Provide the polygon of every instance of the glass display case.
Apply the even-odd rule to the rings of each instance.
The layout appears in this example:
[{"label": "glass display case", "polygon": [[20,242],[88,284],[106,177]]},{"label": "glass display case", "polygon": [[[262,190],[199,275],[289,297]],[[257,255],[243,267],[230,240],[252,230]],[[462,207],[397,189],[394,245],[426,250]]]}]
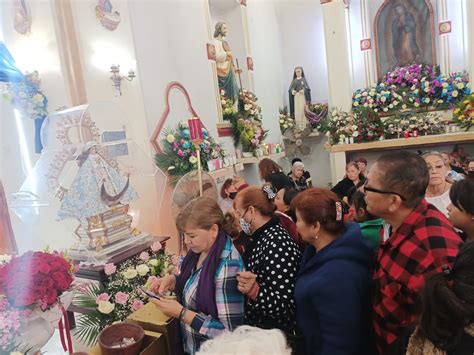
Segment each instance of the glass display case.
[{"label": "glass display case", "polygon": [[44,150],[19,190],[10,199],[13,229],[17,239],[26,237],[32,242],[28,249],[41,249],[47,247],[66,251],[76,260],[102,264],[128,249],[150,242],[150,235],[145,231],[140,231],[139,219],[153,219],[152,211],[146,207],[153,203],[156,211],[160,209],[161,197],[166,184],[166,176],[156,168],[150,155],[131,138],[129,133],[130,123],[118,107],[110,102],[101,102],[71,108],[50,114],[43,125],[41,135]]}]

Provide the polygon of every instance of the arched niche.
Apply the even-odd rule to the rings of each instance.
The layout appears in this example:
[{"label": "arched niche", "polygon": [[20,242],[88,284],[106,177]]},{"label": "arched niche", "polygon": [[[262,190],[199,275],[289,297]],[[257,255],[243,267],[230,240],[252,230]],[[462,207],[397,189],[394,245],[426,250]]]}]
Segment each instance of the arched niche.
[{"label": "arched niche", "polygon": [[397,66],[413,63],[436,65],[435,29],[434,22],[434,14],[432,5],[429,0],[385,0],[377,12],[374,23],[374,34],[376,54],[377,70],[377,75],[379,79],[388,71]]},{"label": "arched niche", "polygon": [[[221,78],[225,75],[227,63],[222,60],[222,49],[231,52],[235,79],[238,89],[244,88],[254,92],[253,65],[253,61],[251,52],[247,18],[247,0],[204,0],[206,5],[206,21],[208,33],[207,54],[212,69],[212,73],[214,84],[218,117],[217,123],[219,131],[219,135],[227,135],[225,132],[227,128],[231,126],[229,122],[224,121],[222,111],[220,91],[224,86],[219,81],[219,75]],[[216,23],[225,23],[227,32],[223,41],[217,42],[221,39],[216,31]],[[234,71],[240,68],[240,75]]]}]

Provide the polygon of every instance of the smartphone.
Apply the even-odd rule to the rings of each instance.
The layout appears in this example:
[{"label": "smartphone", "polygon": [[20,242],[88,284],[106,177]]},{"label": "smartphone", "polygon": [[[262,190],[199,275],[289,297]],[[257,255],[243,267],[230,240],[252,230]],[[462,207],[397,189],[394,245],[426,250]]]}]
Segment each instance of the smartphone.
[{"label": "smartphone", "polygon": [[161,296],[154,293],[148,290],[142,286],[140,286],[139,289],[149,297],[152,298],[159,300],[161,299]]}]

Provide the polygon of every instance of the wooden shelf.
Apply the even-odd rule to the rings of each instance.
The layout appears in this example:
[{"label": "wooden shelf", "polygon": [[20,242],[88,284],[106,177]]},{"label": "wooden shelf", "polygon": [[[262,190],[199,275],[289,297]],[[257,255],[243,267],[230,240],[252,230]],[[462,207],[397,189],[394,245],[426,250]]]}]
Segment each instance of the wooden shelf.
[{"label": "wooden shelf", "polygon": [[237,159],[238,164],[239,163],[246,164],[258,164],[262,159],[267,158],[274,160],[277,159],[285,157],[285,152],[279,152],[281,153],[266,156],[254,157],[245,158],[241,158]]},{"label": "wooden shelf", "polygon": [[219,182],[221,180],[227,177],[231,177],[232,176],[236,173],[244,169],[243,163],[238,162],[237,164],[224,168],[220,169],[210,172],[208,172],[209,175]]},{"label": "wooden shelf", "polygon": [[330,153],[336,153],[350,151],[360,151],[377,150],[410,147],[433,145],[441,143],[451,143],[474,142],[474,131],[469,131],[467,132],[461,132],[438,135],[433,135],[414,137],[407,138],[389,139],[367,143],[334,145],[327,148]]}]

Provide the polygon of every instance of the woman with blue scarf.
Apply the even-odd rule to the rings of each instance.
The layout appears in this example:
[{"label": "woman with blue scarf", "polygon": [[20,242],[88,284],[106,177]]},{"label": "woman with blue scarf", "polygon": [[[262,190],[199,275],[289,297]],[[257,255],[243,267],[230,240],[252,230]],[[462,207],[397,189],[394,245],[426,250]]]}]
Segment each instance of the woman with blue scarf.
[{"label": "woman with blue scarf", "polygon": [[173,300],[162,298],[158,300],[153,299],[153,303],[165,314],[177,318],[180,322],[185,354],[196,354],[202,342],[214,337],[227,330],[231,331],[243,323],[244,315],[244,296],[237,288],[237,273],[244,271],[244,265],[240,255],[233,245],[231,240],[224,232],[222,228],[224,216],[216,201],[205,197],[200,197],[188,203],[181,211],[176,220],[178,231],[183,234],[189,251],[182,263],[180,275],[169,275],[159,280],[154,291],[160,294],[167,291],[175,291],[178,300]]}]

